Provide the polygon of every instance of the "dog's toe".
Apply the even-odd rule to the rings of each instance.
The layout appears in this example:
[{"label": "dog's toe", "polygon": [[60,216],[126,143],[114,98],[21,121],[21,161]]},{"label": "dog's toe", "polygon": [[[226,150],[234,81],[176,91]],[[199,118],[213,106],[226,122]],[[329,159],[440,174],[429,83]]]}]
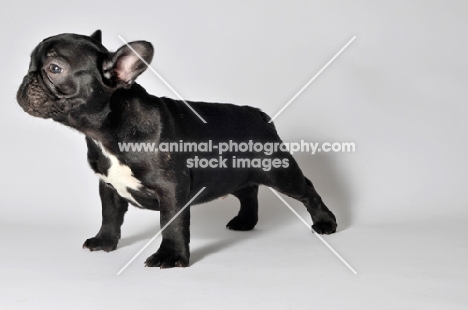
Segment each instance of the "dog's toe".
[{"label": "dog's toe", "polygon": [[241,231],[245,231],[252,230],[255,226],[257,223],[257,218],[248,218],[236,216],[226,225],[227,228],[233,230]]},{"label": "dog's toe", "polygon": [[161,269],[177,267],[188,267],[189,263],[189,259],[180,254],[174,253],[161,253],[157,252],[149,257],[145,262],[145,267],[160,267]]},{"label": "dog's toe", "polygon": [[107,238],[98,238],[94,237],[86,240],[83,245],[83,248],[87,248],[91,251],[98,251],[103,250],[101,251],[109,252],[115,250],[117,247],[118,240],[117,239]]},{"label": "dog's toe", "polygon": [[337,225],[336,222],[327,222],[323,221],[321,222],[313,223],[312,228],[316,233],[321,234],[331,234],[335,232],[336,232]]}]

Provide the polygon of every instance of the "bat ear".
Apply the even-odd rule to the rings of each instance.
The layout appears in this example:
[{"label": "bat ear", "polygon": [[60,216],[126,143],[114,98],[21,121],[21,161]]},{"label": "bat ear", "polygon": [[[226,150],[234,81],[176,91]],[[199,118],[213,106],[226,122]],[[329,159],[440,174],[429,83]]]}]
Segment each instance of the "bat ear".
[{"label": "bat ear", "polygon": [[126,88],[130,87],[138,76],[146,70],[147,66],[151,61],[153,57],[154,51],[152,44],[145,41],[135,41],[122,46],[114,53],[110,55],[109,61],[104,64],[104,73],[116,81],[117,86],[122,86]]},{"label": "bat ear", "polygon": [[101,30],[97,30],[92,34],[91,33],[90,37],[100,43],[102,43],[102,34]]}]

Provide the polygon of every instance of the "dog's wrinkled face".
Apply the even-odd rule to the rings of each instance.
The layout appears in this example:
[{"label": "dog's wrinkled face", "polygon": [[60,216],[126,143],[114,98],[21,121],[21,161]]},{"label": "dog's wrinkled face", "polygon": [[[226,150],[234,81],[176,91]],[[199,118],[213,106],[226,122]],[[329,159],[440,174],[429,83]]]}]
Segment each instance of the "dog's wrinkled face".
[{"label": "dog's wrinkled face", "polygon": [[103,86],[103,82],[99,80],[101,73],[98,69],[101,65],[108,52],[100,43],[100,32],[96,32],[91,37],[68,34],[64,34],[49,38],[44,40],[32,51],[29,69],[17,94],[17,101],[23,109],[30,114],[37,117],[59,119],[71,110],[86,103],[96,89],[92,89],[91,84],[95,87]]},{"label": "dog's wrinkled face", "polygon": [[[53,119],[65,123],[68,116],[72,111],[82,115],[98,112],[108,101],[113,92],[119,88],[131,86],[137,76],[147,68],[134,53],[125,45],[114,53],[110,53],[101,43],[101,34],[99,30],[90,36],[71,34],[63,34],[45,39],[32,51],[28,73],[25,77],[17,93],[17,101],[26,112],[34,116]],[[149,63],[152,59],[153,49],[150,43],[144,41],[130,42],[130,46]]]}]

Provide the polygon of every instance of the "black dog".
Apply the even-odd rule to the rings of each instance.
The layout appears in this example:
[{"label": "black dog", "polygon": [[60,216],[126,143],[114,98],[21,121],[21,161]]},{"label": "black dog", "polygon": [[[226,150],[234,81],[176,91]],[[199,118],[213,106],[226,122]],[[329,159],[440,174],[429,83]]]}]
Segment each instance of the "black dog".
[{"label": "black dog", "polygon": [[[203,203],[230,194],[240,199],[240,212],[226,226],[232,230],[249,230],[254,228],[258,219],[258,186],[264,184],[300,201],[305,205],[313,220],[313,229],[319,234],[329,234],[335,232],[337,226],[335,216],[324,204],[311,183],[303,174],[290,153],[284,150],[278,150],[268,155],[261,152],[232,150],[222,155],[230,160],[238,157],[261,161],[280,158],[284,164],[271,169],[245,166],[240,168],[231,165],[215,168],[198,168],[187,164],[199,154],[208,159],[219,158],[215,150],[206,153],[186,152],[123,152],[119,147],[122,142],[151,142],[158,146],[164,143],[185,141],[201,143],[211,140],[213,145],[230,141],[238,143],[253,141],[263,143],[282,143],[268,115],[255,108],[216,103],[188,102],[208,123],[204,123],[180,101],[152,96],[134,81],[147,67],[138,54],[148,63],[153,59],[153,46],[144,40],[129,43],[137,55],[126,44],[113,54],[101,44],[101,32],[97,31],[89,37],[75,34],[63,34],[44,39],[32,52],[29,70],[17,92],[17,99],[21,107],[31,115],[44,118],[49,118],[76,129],[85,134],[88,148],[88,160],[91,167],[100,177],[99,190],[102,203],[102,226],[96,236],[87,240],[83,246],[91,250],[111,251],[116,249],[121,234],[120,229],[129,203],[141,208],[161,211],[161,227],[165,226],[202,188],[206,187],[191,205]],[[162,242],[158,251],[146,260],[146,266],[175,267],[184,267],[189,265],[190,211],[187,207],[162,233]]]}]

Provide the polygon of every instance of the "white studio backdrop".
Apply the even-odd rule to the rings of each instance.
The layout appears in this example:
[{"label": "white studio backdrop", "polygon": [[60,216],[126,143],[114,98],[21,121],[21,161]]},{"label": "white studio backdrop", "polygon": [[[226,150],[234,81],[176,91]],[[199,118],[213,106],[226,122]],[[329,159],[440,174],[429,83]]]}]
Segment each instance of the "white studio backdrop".
[{"label": "white studio backdrop", "polygon": [[[36,216],[31,207],[38,204],[43,208],[60,205],[57,216],[76,213],[79,204],[97,203],[96,190],[88,197],[96,182],[86,163],[84,137],[48,120],[34,119],[20,110],[15,101],[15,92],[27,69],[29,53],[39,41],[48,36],[64,32],[90,33],[97,29],[103,29],[103,43],[112,51],[121,45],[118,35],[129,41],[142,39],[150,41],[155,45],[155,56],[152,65],[185,99],[235,103],[239,105],[253,105],[273,116],[355,34],[357,39],[274,121],[284,141],[339,142],[355,142],[356,153],[321,154],[313,156],[299,154],[298,160],[332,209],[356,221],[397,221],[453,214],[466,215],[466,144],[464,140],[468,127],[466,123],[467,42],[463,31],[466,27],[464,2],[393,1],[389,2],[357,1],[297,2],[289,4],[280,1],[265,3],[260,1],[225,4],[214,2],[132,2],[130,10],[126,5],[95,2],[73,5],[52,1],[41,4],[18,4],[2,12],[2,50],[3,68],[1,78],[3,93],[1,132],[4,145],[1,183],[3,212],[12,216]],[[138,81],[150,92],[159,96],[177,97],[148,70]]]},{"label": "white studio backdrop", "polygon": [[[336,309],[466,309],[467,273],[466,269],[467,171],[468,62],[467,1],[146,1],[65,1],[47,0],[38,2],[14,1],[0,9],[1,39],[0,176],[0,309],[65,309],[154,308],[255,309],[319,308]],[[98,180],[87,164],[84,136],[50,120],[37,119],[23,112],[14,97],[28,66],[30,52],[44,38],[64,32],[90,34],[97,29],[103,30],[103,44],[113,52],[122,45],[119,35],[126,40],[148,40],[155,46],[153,66],[184,99],[252,105],[273,116],[355,35],[355,39],[275,121],[280,136],[287,142],[355,142],[355,153],[299,154],[294,156],[338,219],[338,233],[324,237],[359,273],[355,275],[339,262],[267,188],[260,191],[260,218],[256,229],[245,234],[229,231],[223,226],[238,212],[238,201],[232,197],[192,208],[191,268],[163,270],[143,268],[143,261],[158,248],[158,239],[120,276],[115,275],[159,229],[159,213],[129,208],[117,252],[108,253],[83,251],[79,245],[98,231],[101,220]],[[153,95],[177,98],[149,69],[137,81]],[[284,197],[308,222],[311,218],[300,203]]]}]

